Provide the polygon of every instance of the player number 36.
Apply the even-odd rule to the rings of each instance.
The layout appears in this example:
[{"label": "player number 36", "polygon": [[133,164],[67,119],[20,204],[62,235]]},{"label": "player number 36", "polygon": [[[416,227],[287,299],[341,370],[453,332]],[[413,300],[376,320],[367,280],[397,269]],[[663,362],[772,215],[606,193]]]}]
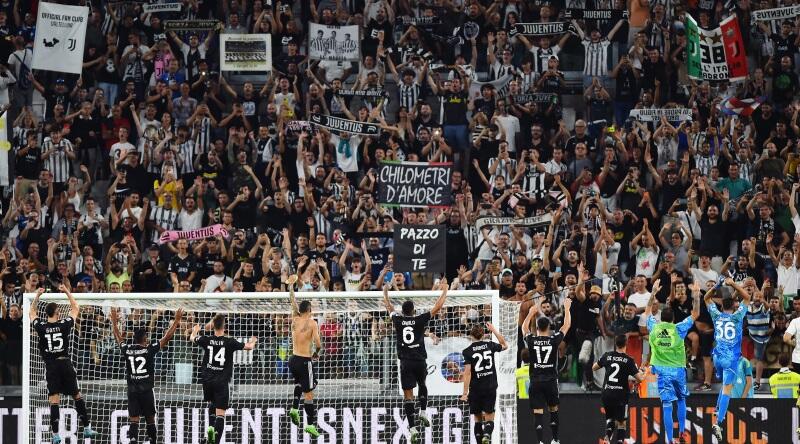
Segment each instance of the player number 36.
[{"label": "player number 36", "polygon": [[727,340],[733,340],[736,335],[736,330],[734,324],[729,322],[723,322],[715,324],[716,336],[720,338]]}]

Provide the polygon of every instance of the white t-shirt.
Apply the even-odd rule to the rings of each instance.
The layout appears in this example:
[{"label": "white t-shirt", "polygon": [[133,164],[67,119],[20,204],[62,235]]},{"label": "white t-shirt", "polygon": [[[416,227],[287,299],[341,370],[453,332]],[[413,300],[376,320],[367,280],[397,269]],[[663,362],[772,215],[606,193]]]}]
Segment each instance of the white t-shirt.
[{"label": "white t-shirt", "polygon": [[646,308],[648,303],[651,296],[650,292],[646,291],[642,293],[635,292],[637,293],[631,293],[628,297],[628,302],[633,304],[637,306],[637,308]]},{"label": "white t-shirt", "polygon": [[786,333],[795,338],[796,342],[795,348],[792,353],[792,362],[800,364],[800,318],[794,318],[789,324],[787,328]]},{"label": "white t-shirt", "polygon": [[788,267],[779,264],[777,267],[777,287],[783,287],[783,295],[791,294],[793,295],[797,293],[798,287],[800,283],[800,271],[793,264]]},{"label": "white t-shirt", "polygon": [[516,152],[515,137],[518,132],[520,132],[520,126],[519,119],[515,116],[507,115],[505,116],[498,116],[497,120],[497,124],[502,127],[505,134],[505,137],[508,144],[508,150],[511,154]]},{"label": "white t-shirt", "polygon": [[348,270],[344,273],[343,277],[345,285],[345,291],[358,291],[362,277],[363,277],[364,273],[353,273]]},{"label": "white t-shirt", "polygon": [[[119,160],[122,150],[127,150],[128,153],[133,152],[137,152],[136,147],[128,142],[117,142],[112,145],[110,152],[115,163]],[[123,163],[127,164],[127,160]]]},{"label": "white t-shirt", "polygon": [[191,230],[201,228],[202,226],[203,211],[196,208],[194,212],[192,213],[187,212],[185,209],[182,209],[178,216],[178,225],[181,230]]},{"label": "white t-shirt", "polygon": [[706,282],[711,281],[717,281],[719,274],[715,270],[711,269],[704,271],[698,268],[692,268],[690,269],[692,276],[693,282],[698,282],[701,286],[701,288],[704,288]]},{"label": "white t-shirt", "polygon": [[648,278],[652,277],[655,271],[658,258],[658,248],[649,248],[639,247],[635,254],[636,266],[636,273],[641,274]]},{"label": "white t-shirt", "polygon": [[206,284],[204,288],[204,293],[211,293],[215,292],[223,282],[224,284],[225,291],[231,291],[232,289],[233,280],[229,277],[225,275],[221,276],[211,275],[206,280]]}]

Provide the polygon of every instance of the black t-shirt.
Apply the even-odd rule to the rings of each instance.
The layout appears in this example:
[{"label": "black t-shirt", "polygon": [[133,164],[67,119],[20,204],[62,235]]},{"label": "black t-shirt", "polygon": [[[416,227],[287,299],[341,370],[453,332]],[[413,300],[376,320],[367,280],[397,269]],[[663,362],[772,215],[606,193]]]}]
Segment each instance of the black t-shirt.
[{"label": "black t-shirt", "polygon": [[33,320],[33,327],[39,338],[39,349],[45,362],[61,359],[69,359],[71,335],[70,334],[74,326],[74,320],[70,315],[52,323],[40,318]]},{"label": "black t-shirt", "polygon": [[628,399],[629,390],[628,379],[635,376],[638,372],[634,359],[626,354],[615,351],[608,351],[598,360],[598,364],[605,369],[605,378],[603,386],[603,396],[608,396],[624,400]]},{"label": "black t-shirt", "polygon": [[16,161],[16,169],[17,175],[30,180],[37,180],[41,166],[41,159],[40,161],[41,152],[40,148],[36,147],[28,150],[24,156],[17,156]]},{"label": "black t-shirt", "polygon": [[470,364],[471,371],[470,386],[470,390],[491,390],[498,387],[494,354],[503,350],[500,344],[490,341],[481,340],[473,343],[462,351],[462,353],[465,364]]},{"label": "black t-shirt", "polygon": [[468,95],[466,91],[453,92],[448,90],[443,92],[441,95],[441,103],[444,113],[443,125],[467,125],[467,120],[466,115],[467,111]]},{"label": "black t-shirt", "polygon": [[676,299],[674,299],[670,302],[670,306],[673,311],[674,315],[674,323],[678,323],[691,316],[691,312],[693,307],[693,303],[691,298],[687,297],[682,303]]},{"label": "black t-shirt", "polygon": [[233,220],[233,224],[236,228],[247,229],[255,227],[256,223],[256,211],[257,203],[255,197],[251,194],[247,200],[238,203],[232,210]]},{"label": "black t-shirt", "polygon": [[562,332],[558,331],[551,336],[540,336],[532,334],[528,334],[525,338],[525,344],[529,351],[530,361],[530,381],[540,382],[557,380],[558,372],[558,346],[563,340],[564,336]]},{"label": "black t-shirt", "polygon": [[154,340],[147,346],[143,346],[139,344],[131,344],[121,343],[120,346],[125,361],[126,377],[129,391],[135,392],[151,390],[154,385],[154,362],[156,354],[161,350],[159,341]]},{"label": "black t-shirt", "polygon": [[176,273],[178,280],[180,281],[188,278],[191,273],[195,270],[195,260],[191,254],[184,258],[182,258],[177,254],[171,258],[168,267],[168,273]]},{"label": "black t-shirt", "polygon": [[233,358],[233,352],[244,349],[244,344],[233,338],[228,336],[201,336],[196,337],[194,342],[203,349],[203,354],[201,370],[201,381],[204,383],[216,383],[227,384],[230,380],[232,376]]},{"label": "black t-shirt", "polygon": [[700,241],[700,253],[707,254],[714,256],[727,257],[729,250],[728,222],[723,221],[718,217],[714,223],[711,223],[707,215],[703,214],[699,224],[703,235]]},{"label": "black t-shirt", "polygon": [[5,319],[0,319],[0,332],[2,332],[5,337],[6,350],[5,357],[5,361],[9,363],[18,365],[21,361],[22,351],[22,341],[23,337],[22,318],[15,320],[11,319],[8,315]]},{"label": "black t-shirt", "polygon": [[431,312],[426,312],[416,316],[405,316],[394,312],[391,317],[395,330],[397,343],[398,357],[401,360],[426,360],[427,356],[424,342],[425,332],[431,317]]}]

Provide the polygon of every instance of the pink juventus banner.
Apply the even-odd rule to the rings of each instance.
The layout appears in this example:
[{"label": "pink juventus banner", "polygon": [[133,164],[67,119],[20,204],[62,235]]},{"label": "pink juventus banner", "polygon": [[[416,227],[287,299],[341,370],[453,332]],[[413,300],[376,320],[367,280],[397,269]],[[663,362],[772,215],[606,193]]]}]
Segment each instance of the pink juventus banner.
[{"label": "pink juventus banner", "polygon": [[216,224],[211,226],[192,230],[181,231],[173,230],[163,232],[159,238],[159,243],[163,244],[168,242],[172,242],[180,239],[195,240],[220,235],[220,234],[227,237],[228,231],[220,224]]}]

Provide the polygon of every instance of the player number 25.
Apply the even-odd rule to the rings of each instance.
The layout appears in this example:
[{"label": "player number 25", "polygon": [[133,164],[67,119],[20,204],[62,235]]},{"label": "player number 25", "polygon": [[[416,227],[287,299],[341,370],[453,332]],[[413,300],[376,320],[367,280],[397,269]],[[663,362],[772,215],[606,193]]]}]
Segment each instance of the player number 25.
[{"label": "player number 25", "polygon": [[64,341],[63,343],[62,333],[58,332],[59,333],[51,333],[44,335],[47,342],[47,348],[49,352],[59,352],[63,350]]},{"label": "player number 25", "polygon": [[493,366],[493,359],[491,351],[487,350],[482,353],[475,353],[472,357],[478,361],[475,365],[475,370],[477,371],[490,370]]},{"label": "player number 25", "polygon": [[215,360],[219,366],[224,366],[226,358],[225,357],[225,348],[220,348],[218,352],[215,354],[212,346],[208,346],[209,358],[209,364],[213,364]]},{"label": "player number 25", "polygon": [[716,331],[716,336],[723,339],[728,340],[732,340],[736,337],[736,332],[735,325],[730,322],[726,322],[722,323],[717,323],[715,327]]}]

